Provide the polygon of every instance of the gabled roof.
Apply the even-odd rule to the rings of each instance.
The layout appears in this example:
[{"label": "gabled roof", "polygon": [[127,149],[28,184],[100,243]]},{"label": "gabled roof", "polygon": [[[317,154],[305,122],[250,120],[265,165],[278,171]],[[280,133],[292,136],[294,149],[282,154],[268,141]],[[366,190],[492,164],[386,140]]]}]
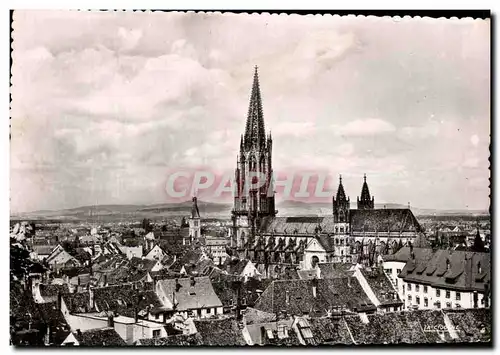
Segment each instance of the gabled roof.
[{"label": "gabled roof", "polygon": [[397,292],[394,288],[384,272],[380,272],[378,269],[370,271],[364,269],[360,269],[360,271],[364,277],[370,288],[374,293],[376,297],[382,305],[402,305],[403,303],[400,299]]},{"label": "gabled roof", "polygon": [[213,289],[210,279],[207,277],[196,277],[192,278],[186,278],[162,280],[157,282],[165,294],[173,303],[177,303],[176,309],[179,311],[183,311],[195,309],[206,308],[221,307],[222,303]]},{"label": "gabled roof", "polygon": [[354,209],[350,211],[350,227],[352,233],[371,232],[377,232],[381,233],[388,232],[398,233],[409,232],[422,232],[423,230],[410,209],[374,209],[362,210]]},{"label": "gabled roof", "polygon": [[115,315],[120,315],[128,317],[135,317],[135,311],[145,310],[148,306],[150,310],[163,308],[163,305],[154,291],[150,290],[146,287],[142,287],[138,284],[124,284],[112,286],[93,288],[95,308],[100,312],[114,311]]},{"label": "gabled roof", "polygon": [[62,298],[67,308],[70,313],[86,313],[94,310],[90,308],[90,300],[88,292],[79,292],[77,293],[70,293],[62,294]]},{"label": "gabled roof", "polygon": [[118,334],[113,328],[101,328],[97,329],[93,329],[85,331],[72,333],[79,343],[80,346],[126,346],[125,342]]},{"label": "gabled roof", "polygon": [[195,320],[194,323],[199,335],[201,336],[203,345],[208,346],[230,346],[247,345],[243,337],[242,332],[235,319],[230,318],[228,319],[202,320]]},{"label": "gabled roof", "polygon": [[346,263],[318,263],[317,265],[320,271],[320,278],[324,279],[333,278],[352,276],[352,274],[350,271],[354,264]]},{"label": "gabled roof", "polygon": [[226,258],[226,259],[222,267],[222,269],[226,271],[229,274],[237,275],[241,275],[248,263],[252,261],[246,259],[230,258]]},{"label": "gabled roof", "polygon": [[411,259],[407,262],[400,275],[406,282],[410,282],[427,284],[435,287],[447,289],[485,291],[485,286],[490,282],[490,261],[491,255],[487,253],[471,252],[455,250],[437,250],[432,252],[430,258],[419,258],[415,253],[415,259]]},{"label": "gabled roof", "polygon": [[50,255],[56,246],[57,245],[33,245],[32,248],[33,252],[35,252],[39,255]]},{"label": "gabled roof", "polygon": [[[315,318],[303,319],[298,325],[298,329],[307,345],[323,345],[346,344],[353,344],[347,325],[342,318],[333,319],[328,317],[324,317],[322,318]],[[301,326],[309,325],[311,338],[309,338],[307,332],[301,332]]]}]

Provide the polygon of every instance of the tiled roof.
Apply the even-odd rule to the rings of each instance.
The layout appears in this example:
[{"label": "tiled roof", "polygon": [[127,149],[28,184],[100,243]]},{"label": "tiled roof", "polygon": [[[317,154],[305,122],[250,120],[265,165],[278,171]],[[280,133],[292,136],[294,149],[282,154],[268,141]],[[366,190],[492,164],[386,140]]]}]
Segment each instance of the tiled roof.
[{"label": "tiled roof", "polygon": [[[166,296],[170,299],[175,295],[175,302],[177,302],[177,310],[182,311],[202,308],[221,307],[222,303],[213,289],[210,279],[207,277],[197,277],[193,278],[186,278],[162,280],[158,281],[159,284]],[[176,291],[176,286],[177,282],[180,285]]]},{"label": "tiled roof", "polygon": [[70,313],[85,313],[91,311],[90,306],[89,292],[79,292],[77,293],[71,293],[63,294],[62,297],[66,306]]},{"label": "tiled roof", "polygon": [[236,292],[239,287],[240,295],[240,304],[244,305],[253,306],[266,287],[270,284],[270,280],[261,280],[251,279],[246,282],[237,281],[239,282],[234,282],[230,280],[224,281],[212,282],[214,290],[225,308],[236,304]]},{"label": "tiled roof", "polygon": [[244,316],[245,322],[248,325],[256,323],[265,323],[272,322],[276,320],[276,316],[275,314],[262,311],[256,309],[252,307],[247,307],[244,311],[243,318]]},{"label": "tiled roof", "polygon": [[319,217],[312,216],[314,217],[264,217],[261,224],[260,229],[261,232],[267,234],[299,234],[297,235],[305,234],[312,235],[319,231],[326,234],[330,233],[334,233],[334,223],[333,216]]},{"label": "tiled roof", "polygon": [[411,251],[412,249],[416,259],[423,260],[429,260],[433,253],[433,250],[429,248],[415,248],[411,249],[410,247],[405,246],[398,250],[395,254],[382,256],[384,261],[393,261],[406,262],[411,259]]},{"label": "tiled roof", "polygon": [[192,335],[177,335],[161,338],[151,338],[141,339],[137,341],[137,345],[144,346],[202,346],[206,344],[203,344],[201,336],[197,333]]},{"label": "tiled roof", "polygon": [[226,259],[222,267],[222,269],[226,271],[227,273],[237,275],[241,275],[244,269],[250,261],[247,259],[230,258],[226,258]]},{"label": "tiled roof", "polygon": [[492,340],[492,318],[491,309],[468,309],[466,310],[447,310],[443,311],[449,318],[453,324],[458,335],[461,341],[466,342],[476,342],[480,341],[484,342],[488,342]]},{"label": "tiled roof", "polygon": [[65,318],[62,313],[57,307],[57,302],[51,302],[49,303],[41,303],[37,305],[39,309],[43,320],[46,325],[50,327],[50,343],[56,345],[60,345],[69,334],[70,332],[70,327],[67,323]]},{"label": "tiled roof", "polygon": [[330,237],[331,236],[323,235],[323,234],[316,237],[316,239],[325,250],[327,252],[331,252],[335,250],[334,238]]},{"label": "tiled roof", "polygon": [[406,282],[410,282],[427,284],[434,287],[461,290],[468,290],[485,291],[485,286],[490,280],[490,253],[469,252],[453,250],[436,250],[430,254],[430,258],[418,258],[415,252],[415,259],[411,259],[407,262],[400,275]]},{"label": "tiled roof", "polygon": [[56,246],[57,245],[33,245],[32,247],[33,251],[37,253],[39,255],[50,255],[50,254]]},{"label": "tiled roof", "polygon": [[298,270],[297,273],[299,277],[299,279],[304,280],[310,280],[316,278],[318,278],[318,274],[316,270]]},{"label": "tiled roof", "polygon": [[369,271],[365,269],[360,269],[360,271],[363,275],[371,289],[374,293],[376,297],[381,303],[383,305],[402,305],[402,302],[399,297],[397,292],[392,285],[390,281],[387,277],[384,272],[380,272],[378,269]]},{"label": "tiled roof", "polygon": [[330,278],[334,278],[350,276],[351,273],[349,271],[353,265],[348,263],[318,263],[317,265],[320,270],[320,278],[325,279]]},{"label": "tiled roof", "polygon": [[[302,319],[298,322],[297,327],[302,337],[307,345],[322,345],[349,344],[353,343],[348,330],[347,325],[342,318],[334,318],[325,317],[321,318],[316,318]],[[307,329],[309,325],[310,333],[302,331],[303,327]],[[307,336],[312,334],[312,337]]]},{"label": "tiled roof", "polygon": [[292,327],[293,321],[292,319],[279,320],[281,321],[266,322],[251,324],[247,324],[246,328],[253,345],[264,345],[287,346],[296,346],[300,345],[299,338]]},{"label": "tiled roof", "polygon": [[410,209],[381,209],[359,210],[350,210],[350,227],[352,233],[361,232],[421,232],[422,229]]},{"label": "tiled roof", "polygon": [[81,333],[75,332],[73,334],[78,341],[81,346],[124,346],[126,345],[125,341],[121,338],[113,328],[101,328],[99,329],[93,329],[85,331],[79,332]]},{"label": "tiled roof", "polygon": [[311,316],[318,316],[325,315],[327,311],[330,307],[329,303],[322,293],[317,291],[314,298],[312,284],[313,280],[278,280],[272,282],[257,301],[254,308],[270,313],[279,313],[283,311],[290,315],[294,315],[311,314]]},{"label": "tiled roof", "polygon": [[40,284],[39,288],[41,296],[45,298],[49,298],[56,297],[58,293],[59,292],[64,293],[68,293],[69,291],[67,284],[61,285],[52,285]]},{"label": "tiled roof", "polygon": [[202,339],[203,346],[230,346],[247,345],[242,335],[242,331],[235,320],[231,318],[232,319],[203,320],[195,320],[194,323],[196,328]]},{"label": "tiled roof", "polygon": [[127,284],[123,284],[121,285],[95,288],[93,289],[95,306],[99,312],[108,311],[112,311],[117,315],[121,315],[129,317],[135,317],[135,310],[139,311],[144,310],[148,307],[152,310],[164,307],[162,303],[153,290],[144,290],[137,285]]},{"label": "tiled roof", "polygon": [[416,322],[406,316],[406,312],[396,312],[392,313],[372,314],[368,315],[369,323],[364,324],[358,316],[352,316],[344,317],[348,326],[356,344],[380,344],[403,343],[428,343],[427,338],[421,326]]}]

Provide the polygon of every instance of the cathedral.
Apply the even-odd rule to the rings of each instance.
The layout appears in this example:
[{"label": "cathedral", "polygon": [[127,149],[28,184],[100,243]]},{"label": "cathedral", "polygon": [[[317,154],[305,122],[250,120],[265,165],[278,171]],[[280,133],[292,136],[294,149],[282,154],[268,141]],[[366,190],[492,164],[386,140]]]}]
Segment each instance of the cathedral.
[{"label": "cathedral", "polygon": [[[279,217],[275,204],[272,175],[272,138],[270,134],[266,135],[258,72],[257,66],[255,69],[244,135],[241,136],[240,150],[235,171],[235,192],[232,216],[231,248],[234,255],[254,261],[265,274],[273,267],[293,266],[303,269],[313,269],[318,263],[333,262],[346,262],[373,265],[380,254],[390,254],[404,245],[418,243],[425,237],[424,232],[410,209],[375,209],[374,197],[371,197],[365,174],[356,209],[351,209],[350,200],[345,191],[340,177],[336,195],[332,197],[332,212],[330,216],[316,217]],[[252,184],[257,176],[265,176],[265,181],[260,184]]]}]

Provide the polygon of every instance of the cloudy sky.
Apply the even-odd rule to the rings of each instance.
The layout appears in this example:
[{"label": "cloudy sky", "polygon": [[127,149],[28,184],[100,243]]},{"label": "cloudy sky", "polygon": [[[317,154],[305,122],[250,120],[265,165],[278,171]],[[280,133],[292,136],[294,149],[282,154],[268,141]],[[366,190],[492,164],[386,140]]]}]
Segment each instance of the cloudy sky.
[{"label": "cloudy sky", "polygon": [[273,159],[275,171],[312,170],[325,171],[335,177],[342,173],[346,193],[354,200],[360,192],[364,172],[377,202],[411,203],[415,207],[449,209],[483,209],[489,206],[489,170],[490,98],[489,23],[485,21],[457,20],[368,18],[320,16],[97,12],[61,12],[23,11],[14,13],[11,132],[11,207],[13,212],[73,207],[97,203],[160,203],[165,201],[165,183],[168,171],[209,166],[219,172],[234,170],[240,135],[244,129],[254,67],[258,64],[266,127],[274,137]]}]

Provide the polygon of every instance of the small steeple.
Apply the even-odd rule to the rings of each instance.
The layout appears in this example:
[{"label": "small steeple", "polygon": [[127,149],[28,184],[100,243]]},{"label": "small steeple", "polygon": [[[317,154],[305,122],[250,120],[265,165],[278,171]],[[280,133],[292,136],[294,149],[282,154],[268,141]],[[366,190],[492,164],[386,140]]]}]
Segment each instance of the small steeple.
[{"label": "small steeple", "polygon": [[344,201],[346,200],[346,196],[342,182],[342,177],[343,176],[339,175],[339,184],[336,196],[336,200],[339,201]]},{"label": "small steeple", "polygon": [[192,203],[191,218],[200,218],[199,210],[197,204],[197,198],[195,195],[192,199],[193,205]]},{"label": "small steeple", "polygon": [[362,187],[361,195],[360,199],[358,196],[358,209],[373,209],[374,207],[374,198],[370,196],[370,194],[368,186],[366,179],[366,174],[364,174],[364,181]]}]

